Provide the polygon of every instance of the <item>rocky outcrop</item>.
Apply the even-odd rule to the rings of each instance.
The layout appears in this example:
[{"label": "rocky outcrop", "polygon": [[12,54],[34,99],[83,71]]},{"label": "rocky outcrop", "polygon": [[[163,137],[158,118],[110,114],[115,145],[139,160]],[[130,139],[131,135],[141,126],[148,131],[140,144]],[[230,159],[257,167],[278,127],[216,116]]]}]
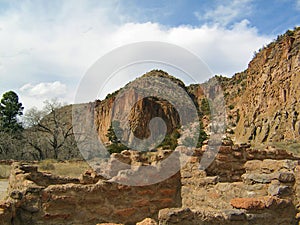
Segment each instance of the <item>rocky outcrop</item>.
[{"label": "rocky outcrop", "polygon": [[[124,142],[129,142],[133,140],[133,135],[140,139],[148,138],[151,134],[149,128],[149,124],[152,118],[159,117],[166,123],[167,134],[169,134],[180,125],[180,119],[177,111],[168,100],[156,97],[158,95],[153,94],[149,96],[143,92],[146,90],[158,94],[161,90],[156,90],[155,83],[163,82],[163,79],[171,80],[175,84],[182,89],[186,89],[183,82],[169,75],[165,72],[160,70],[154,70],[147,73],[113,94],[108,96],[105,100],[97,102],[95,106],[95,115],[94,119],[99,136],[104,142],[108,142],[107,132],[113,120],[119,121],[122,129],[124,129],[124,124],[129,124],[132,133],[126,128],[123,134],[123,138]],[[163,133],[160,124],[153,124],[152,130],[158,134]],[[149,78],[151,78],[151,84],[150,82]]]},{"label": "rocky outcrop", "polygon": [[233,126],[235,140],[239,142],[266,143],[271,142],[294,141],[299,140],[300,134],[300,119],[299,115],[300,109],[299,97],[300,95],[299,87],[300,83],[300,28],[297,28],[293,31],[288,31],[286,34],[279,36],[277,40],[271,43],[258,52],[250,63],[248,69],[241,73],[237,74],[229,80],[223,81],[224,92],[226,97],[228,110],[228,117],[229,125]]}]

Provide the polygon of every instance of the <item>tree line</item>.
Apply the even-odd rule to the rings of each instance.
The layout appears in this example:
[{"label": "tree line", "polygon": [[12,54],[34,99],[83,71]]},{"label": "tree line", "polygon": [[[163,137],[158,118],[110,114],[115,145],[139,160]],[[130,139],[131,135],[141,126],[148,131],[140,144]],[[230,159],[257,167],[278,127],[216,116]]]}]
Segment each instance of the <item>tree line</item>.
[{"label": "tree line", "polygon": [[23,115],[24,108],[17,95],[14,91],[9,91],[4,93],[0,102],[0,159],[42,160],[48,158],[60,159],[81,158],[75,139],[71,119],[71,110],[70,106],[66,106],[54,99],[50,101],[45,101],[43,109],[31,108]]}]

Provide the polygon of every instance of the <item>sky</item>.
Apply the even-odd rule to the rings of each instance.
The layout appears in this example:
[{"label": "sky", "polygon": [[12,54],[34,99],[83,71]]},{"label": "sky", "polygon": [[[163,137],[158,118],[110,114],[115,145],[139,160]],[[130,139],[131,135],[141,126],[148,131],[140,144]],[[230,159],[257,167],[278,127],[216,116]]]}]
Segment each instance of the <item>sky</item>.
[{"label": "sky", "polygon": [[[78,86],[88,70],[97,60],[111,51],[127,44],[145,41],[159,41],[174,44],[186,49],[199,57],[209,68],[212,74],[219,74],[230,77],[235,73],[245,70],[255,51],[273,40],[280,34],[299,25],[300,21],[300,0],[153,0],[149,1],[143,0],[94,0],[86,1],[74,0],[31,1],[27,0],[19,1],[0,0],[0,96],[7,91],[12,90],[17,93],[26,110],[34,106],[41,108],[45,99],[58,98],[62,102],[73,103]],[[115,83],[106,87],[104,94],[94,98],[103,98],[107,92],[112,92],[140,74],[135,74],[130,77],[125,76],[120,79],[115,79]],[[203,81],[209,78],[204,76]]]}]

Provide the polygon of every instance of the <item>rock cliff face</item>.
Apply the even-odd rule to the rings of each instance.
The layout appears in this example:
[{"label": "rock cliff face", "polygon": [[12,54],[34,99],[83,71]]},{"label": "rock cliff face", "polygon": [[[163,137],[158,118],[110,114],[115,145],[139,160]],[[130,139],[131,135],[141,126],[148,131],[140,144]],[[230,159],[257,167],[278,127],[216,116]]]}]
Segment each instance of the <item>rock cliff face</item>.
[{"label": "rock cliff face", "polygon": [[[107,132],[113,120],[119,120],[122,128],[129,127],[123,137],[127,143],[135,138],[146,139],[150,136],[150,121],[155,117],[159,117],[165,121],[167,133],[182,125],[182,120],[190,118],[190,110],[184,110],[185,114],[180,117],[178,110],[167,98],[152,96],[145,97],[145,93],[141,90],[150,88],[156,95],[162,90],[156,89],[151,80],[142,81],[146,78],[161,78],[168,79],[187,93],[197,109],[205,115],[202,119],[204,126],[208,129],[210,122],[210,114],[205,112],[205,96],[215,98],[214,94],[222,87],[225,101],[225,108],[216,108],[216,111],[227,111],[227,134],[237,143],[249,142],[254,145],[282,142],[297,142],[300,137],[300,104],[299,100],[300,92],[300,27],[296,29],[278,37],[277,40],[262,48],[254,57],[245,71],[236,74],[231,78],[216,76],[214,81],[201,84],[196,84],[186,87],[183,82],[160,70],[154,70],[145,74],[136,80],[138,85],[132,86],[131,82],[123,88],[110,95],[103,101],[96,101],[93,114],[95,127],[101,140],[108,143]],[[159,122],[153,125],[153,132],[162,133],[163,128]],[[180,105],[183,98],[177,96],[176,100]],[[213,85],[217,80],[220,85]],[[217,107],[223,104],[216,104]],[[221,98],[216,99],[221,102]]]},{"label": "rock cliff face", "polygon": [[[167,133],[168,135],[181,124],[178,112],[170,102],[169,99],[158,97],[155,94],[159,95],[160,91],[156,86],[158,82],[162,83],[164,78],[171,81],[179,88],[183,90],[187,90],[183,82],[167,74],[166,72],[158,70],[153,70],[134,81],[134,86],[130,83],[115,93],[111,95],[103,101],[99,101],[95,108],[95,122],[99,137],[105,142],[109,141],[106,135],[112,122],[115,120],[119,120],[122,130],[126,125],[131,129],[132,133],[127,130],[123,135],[125,142],[133,140],[133,135],[140,139],[144,139],[150,136],[149,122],[156,117],[163,119],[166,125]],[[154,123],[152,128],[157,134],[162,133],[162,128],[160,123]],[[180,119],[189,118],[188,113]],[[144,92],[146,89],[150,94]]]},{"label": "rock cliff face", "polygon": [[232,79],[223,79],[222,82],[227,103],[228,111],[228,119],[229,123],[234,129],[236,141],[245,142],[250,141],[253,143],[261,143],[299,140],[300,134],[300,101],[299,103],[300,90],[300,29],[298,27],[293,31],[289,31],[285,34],[278,37],[278,39],[262,49],[253,59],[249,64],[248,69],[243,72],[236,74]]},{"label": "rock cliff face", "polygon": [[[203,110],[203,100],[205,96],[212,97],[212,94],[219,91],[212,89],[222,87],[226,104],[226,108],[216,110],[226,110],[228,130],[231,134],[231,138],[237,142],[250,142],[254,144],[290,141],[295,141],[299,139],[300,135],[300,104],[299,100],[300,92],[300,29],[298,27],[293,31],[289,31],[285,34],[278,37],[278,39],[260,50],[249,64],[248,68],[244,71],[236,74],[231,78],[226,78],[219,76],[215,77],[220,86],[210,85],[210,81],[203,84],[197,84],[186,87],[183,82],[175,78],[160,70],[154,70],[137,79],[158,77],[169,79],[185,91],[186,91],[200,111]],[[159,117],[165,121],[168,133],[180,125],[181,119],[177,111],[167,99],[157,98],[150,96],[143,98],[144,93],[141,92],[138,87],[132,86],[128,85],[111,95],[106,99],[102,101],[98,101],[95,108],[95,125],[100,138],[105,142],[109,141],[106,135],[113,118],[118,118],[122,124],[128,123],[132,133],[128,132],[124,134],[125,141],[130,141],[135,136],[141,139],[148,138],[150,134],[149,123],[152,118]],[[142,80],[139,84],[141,89],[152,87],[155,93],[159,93],[159,90],[155,90],[154,85],[148,81],[144,82]],[[206,127],[209,123],[209,115],[207,115],[202,119]],[[158,124],[154,125],[154,130],[161,132],[161,128]],[[130,112],[129,115],[121,115],[125,112]],[[190,117],[187,112],[185,118]],[[121,91],[125,92],[120,96]]]}]

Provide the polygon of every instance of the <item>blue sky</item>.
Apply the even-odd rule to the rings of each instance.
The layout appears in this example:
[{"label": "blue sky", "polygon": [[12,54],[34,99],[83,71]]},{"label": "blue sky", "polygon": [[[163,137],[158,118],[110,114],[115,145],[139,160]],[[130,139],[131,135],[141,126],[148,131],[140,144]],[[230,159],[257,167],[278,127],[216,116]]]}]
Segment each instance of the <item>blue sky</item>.
[{"label": "blue sky", "polygon": [[[10,90],[16,91],[27,109],[33,106],[40,107],[45,99],[56,97],[71,104],[76,93],[76,89],[87,70],[97,59],[114,49],[126,44],[143,41],[161,41],[178,45],[189,50],[201,58],[209,67],[213,74],[222,74],[230,77],[236,72],[244,70],[253,56],[253,52],[274,39],[278,35],[300,24],[300,0],[222,0],[159,0],[145,1],[139,0],[123,1],[119,0],[101,1],[81,1],[77,0],[61,1],[56,0],[50,1],[16,1],[0,0],[0,94]],[[135,77],[125,77],[123,82],[112,84],[106,92],[112,91]]]},{"label": "blue sky", "polygon": [[[134,0],[127,2],[123,1],[122,9],[131,11],[134,16],[128,18],[128,21],[133,22],[137,21],[142,22],[150,21],[160,23],[166,26],[171,27],[183,25],[197,26],[205,24],[213,24],[217,22],[222,23],[225,17],[227,17],[226,27],[230,28],[234,23],[244,19],[247,19],[251,24],[257,28],[259,34],[274,35],[284,32],[289,28],[292,28],[300,22],[300,15],[299,11],[300,7],[300,3],[294,0],[268,0],[264,1],[260,0],[246,1],[240,0],[236,1],[210,0],[188,0],[184,1],[180,0],[150,1],[144,1]],[[232,9],[227,11],[225,10],[216,12],[216,9],[227,9],[225,8]],[[211,13],[213,10],[215,14]]]}]

